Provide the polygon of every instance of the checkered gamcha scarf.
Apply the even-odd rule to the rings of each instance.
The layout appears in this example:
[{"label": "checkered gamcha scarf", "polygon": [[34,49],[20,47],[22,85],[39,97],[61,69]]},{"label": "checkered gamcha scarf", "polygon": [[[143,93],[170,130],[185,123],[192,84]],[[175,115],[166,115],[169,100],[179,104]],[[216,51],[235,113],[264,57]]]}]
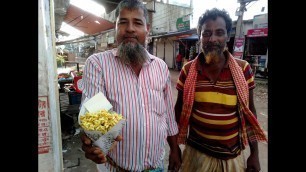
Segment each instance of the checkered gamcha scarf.
[{"label": "checkered gamcha scarf", "polygon": [[[248,146],[248,141],[252,142],[255,141],[262,141],[267,142],[267,139],[255,116],[250,110],[248,106],[249,104],[249,94],[248,85],[245,79],[243,72],[238,64],[230,53],[228,53],[229,57],[229,67],[232,74],[235,85],[237,90],[239,113],[241,121],[241,126],[243,147],[243,150],[247,144]],[[199,63],[199,57],[196,57],[193,61],[190,68],[184,85],[183,96],[184,101],[180,119],[179,124],[178,144],[185,144],[187,136],[189,120],[191,114],[194,101],[195,91],[195,85],[198,73],[196,69],[197,63]]]}]

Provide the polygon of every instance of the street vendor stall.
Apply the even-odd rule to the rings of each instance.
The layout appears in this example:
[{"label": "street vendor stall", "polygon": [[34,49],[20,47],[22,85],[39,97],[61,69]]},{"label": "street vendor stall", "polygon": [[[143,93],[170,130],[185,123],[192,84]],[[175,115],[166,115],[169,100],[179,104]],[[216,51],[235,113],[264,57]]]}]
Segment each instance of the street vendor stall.
[{"label": "street vendor stall", "polygon": [[[79,107],[81,103],[82,91],[80,90],[79,89],[76,82],[82,78],[82,72],[79,67],[79,63],[78,62],[70,61],[66,61],[64,64],[66,70],[62,69],[60,73],[58,75],[58,81],[60,89],[59,97],[60,105],[61,123],[62,133],[64,138],[72,136],[76,130],[75,130],[77,123],[77,116],[79,112]],[[76,70],[73,68],[66,68],[71,65],[76,65]]]},{"label": "street vendor stall", "polygon": [[244,54],[245,54],[244,59],[248,61],[251,65],[254,73],[258,73],[255,76],[267,77],[268,67],[267,69],[268,55],[268,28],[259,28],[257,29],[249,29],[247,33],[245,46],[246,46]]}]

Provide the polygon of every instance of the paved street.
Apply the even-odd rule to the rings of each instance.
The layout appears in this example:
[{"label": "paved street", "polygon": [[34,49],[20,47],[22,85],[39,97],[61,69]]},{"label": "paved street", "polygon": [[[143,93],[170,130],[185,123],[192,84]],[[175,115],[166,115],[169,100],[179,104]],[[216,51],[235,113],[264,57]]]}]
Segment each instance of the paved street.
[{"label": "paved street", "polygon": [[[76,135],[70,138],[63,141],[63,152],[64,164],[65,172],[96,172],[95,168],[95,164],[91,161],[85,158],[84,153],[80,150],[81,145],[78,133]],[[267,79],[257,79],[256,77],[255,81],[257,85],[254,91],[254,99],[258,117],[258,119],[263,128],[266,132],[268,134],[267,130],[268,126],[268,116],[267,97],[268,99],[267,90]],[[268,172],[267,162],[268,156],[267,154],[268,150],[268,144],[259,143],[259,155],[261,166],[261,172]],[[173,95],[173,100],[175,103],[177,96],[177,91],[175,88],[177,79],[178,79],[179,72],[174,70],[170,70],[171,74],[172,87]],[[166,150],[165,167],[167,170],[168,162],[168,158],[169,148],[167,144]],[[244,155],[248,156],[249,153],[248,148]],[[184,148],[184,146],[181,146],[182,151]]]}]

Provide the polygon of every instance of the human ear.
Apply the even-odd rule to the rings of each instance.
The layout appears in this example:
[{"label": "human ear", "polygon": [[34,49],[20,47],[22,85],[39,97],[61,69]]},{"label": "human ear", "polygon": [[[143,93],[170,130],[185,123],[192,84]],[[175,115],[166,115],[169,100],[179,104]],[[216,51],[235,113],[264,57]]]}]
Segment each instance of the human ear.
[{"label": "human ear", "polygon": [[150,30],[150,24],[147,23],[146,26],[147,34],[149,34]]}]

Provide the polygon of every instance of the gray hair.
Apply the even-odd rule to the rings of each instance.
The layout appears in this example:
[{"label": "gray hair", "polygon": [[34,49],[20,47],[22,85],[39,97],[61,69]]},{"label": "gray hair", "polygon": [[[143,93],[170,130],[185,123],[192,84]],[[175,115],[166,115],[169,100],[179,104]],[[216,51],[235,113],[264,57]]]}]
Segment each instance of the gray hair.
[{"label": "gray hair", "polygon": [[147,9],[143,3],[141,1],[137,0],[122,0],[118,5],[115,12],[115,15],[116,19],[118,17],[121,10],[125,8],[130,9],[128,10],[138,9],[138,8],[143,10],[145,19],[146,19],[147,24],[148,22],[148,13]]}]

